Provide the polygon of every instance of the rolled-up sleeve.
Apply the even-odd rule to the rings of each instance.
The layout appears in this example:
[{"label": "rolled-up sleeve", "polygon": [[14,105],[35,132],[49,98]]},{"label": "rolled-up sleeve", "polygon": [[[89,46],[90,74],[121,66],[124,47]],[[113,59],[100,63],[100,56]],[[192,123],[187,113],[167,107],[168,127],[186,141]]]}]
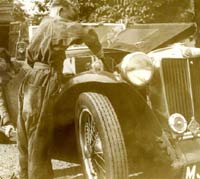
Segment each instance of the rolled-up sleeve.
[{"label": "rolled-up sleeve", "polygon": [[[81,24],[77,23],[76,23],[69,27],[68,32],[69,33],[71,37],[75,37],[73,38],[81,41],[79,42],[85,43],[88,47],[93,53],[95,55],[99,58],[103,58],[104,56],[104,54],[102,46],[100,42],[97,34],[94,29],[82,26]],[[74,43],[76,43],[75,40]]]}]

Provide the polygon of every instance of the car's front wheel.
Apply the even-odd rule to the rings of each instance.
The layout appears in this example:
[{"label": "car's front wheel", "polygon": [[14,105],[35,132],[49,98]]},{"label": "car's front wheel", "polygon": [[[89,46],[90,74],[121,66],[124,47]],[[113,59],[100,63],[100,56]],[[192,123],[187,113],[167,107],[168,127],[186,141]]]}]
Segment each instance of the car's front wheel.
[{"label": "car's front wheel", "polygon": [[80,150],[83,167],[84,168],[85,178],[92,179],[104,179],[102,178],[111,179],[128,179],[128,170],[127,157],[126,150],[123,137],[116,113],[110,102],[107,97],[97,93],[88,92],[86,93],[82,93],[79,97],[76,106],[76,121],[75,119],[78,146]]}]

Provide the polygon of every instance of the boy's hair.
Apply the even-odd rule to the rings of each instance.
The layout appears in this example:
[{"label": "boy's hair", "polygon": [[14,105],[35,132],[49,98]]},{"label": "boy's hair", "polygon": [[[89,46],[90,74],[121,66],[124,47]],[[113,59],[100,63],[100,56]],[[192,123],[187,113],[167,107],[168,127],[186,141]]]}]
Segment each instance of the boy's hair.
[{"label": "boy's hair", "polygon": [[62,14],[62,11],[67,11],[65,10],[68,9],[68,14],[66,17],[66,12],[65,13],[65,18],[71,20],[75,21],[79,19],[79,13],[77,9],[70,1],[66,0],[53,0],[52,5],[51,3],[51,8],[60,7],[64,7],[60,9],[61,12],[60,13]]},{"label": "boy's hair", "polygon": [[67,7],[71,5],[72,7],[72,3],[67,0],[53,0],[52,4],[51,5],[52,7],[57,6],[62,6]]}]

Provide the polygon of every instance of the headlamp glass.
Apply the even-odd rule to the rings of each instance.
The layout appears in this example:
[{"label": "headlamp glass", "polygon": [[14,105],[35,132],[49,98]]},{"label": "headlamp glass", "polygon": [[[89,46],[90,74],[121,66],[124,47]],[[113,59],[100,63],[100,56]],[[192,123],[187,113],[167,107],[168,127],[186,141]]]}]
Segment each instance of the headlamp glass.
[{"label": "headlamp glass", "polygon": [[149,56],[142,52],[135,52],[130,54],[129,54],[124,57],[121,64],[121,72],[123,77],[127,80],[133,84],[138,86],[142,86],[148,83],[151,79],[152,78],[154,69],[151,60]]}]

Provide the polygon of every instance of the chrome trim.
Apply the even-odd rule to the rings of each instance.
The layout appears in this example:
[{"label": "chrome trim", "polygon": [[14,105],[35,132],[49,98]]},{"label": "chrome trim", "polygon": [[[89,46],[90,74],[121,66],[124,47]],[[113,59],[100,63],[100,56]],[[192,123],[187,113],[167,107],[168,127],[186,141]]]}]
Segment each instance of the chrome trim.
[{"label": "chrome trim", "polygon": [[194,135],[192,132],[188,131],[188,132],[183,133],[182,140],[186,140],[196,138],[196,137],[200,138],[200,130],[198,134]]}]

